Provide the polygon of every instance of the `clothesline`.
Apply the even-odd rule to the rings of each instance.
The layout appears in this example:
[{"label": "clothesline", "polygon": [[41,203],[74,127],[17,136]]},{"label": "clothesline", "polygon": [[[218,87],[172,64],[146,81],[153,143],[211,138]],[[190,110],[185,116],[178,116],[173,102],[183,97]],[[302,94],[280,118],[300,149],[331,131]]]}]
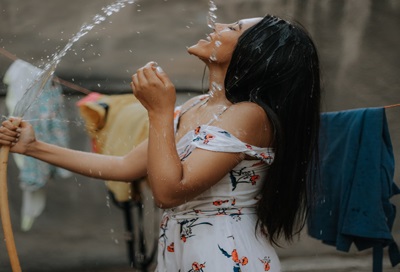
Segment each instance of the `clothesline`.
[{"label": "clothesline", "polygon": [[398,107],[400,107],[400,104],[392,104],[394,105],[389,105],[382,107],[385,109],[393,108]]},{"label": "clothesline", "polygon": [[[56,76],[54,77],[54,81],[63,85],[67,87],[82,93],[87,94],[91,94],[89,93],[93,92],[85,88],[62,79]],[[18,58],[14,55],[6,50],[4,48],[0,47],[0,53],[9,59],[13,61],[17,60]],[[400,102],[399,104],[395,104],[383,106],[384,109],[388,109],[398,107],[400,107]]]},{"label": "clothesline", "polygon": [[[54,81],[63,85],[67,87],[82,93],[87,94],[93,92],[85,88],[72,83],[68,81],[62,79],[56,76],[54,76]],[[13,61],[16,61],[18,58],[14,55],[6,50],[4,48],[0,47],[0,53],[9,59]]]}]

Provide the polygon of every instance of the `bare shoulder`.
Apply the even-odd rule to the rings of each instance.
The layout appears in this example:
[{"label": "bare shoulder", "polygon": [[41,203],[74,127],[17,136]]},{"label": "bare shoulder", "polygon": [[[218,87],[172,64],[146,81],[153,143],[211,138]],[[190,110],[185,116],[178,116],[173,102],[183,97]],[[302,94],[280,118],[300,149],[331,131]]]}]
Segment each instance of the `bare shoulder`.
[{"label": "bare shoulder", "polygon": [[244,142],[257,146],[264,147],[270,146],[272,135],[272,128],[269,120],[263,108],[255,103],[249,102],[239,102],[241,103],[234,104],[223,114],[216,124],[222,128],[225,129]]},{"label": "bare shoulder", "polygon": [[232,125],[250,131],[253,129],[258,129],[263,128],[269,125],[269,121],[267,116],[263,108],[255,103],[249,102],[242,102],[240,103],[234,104],[226,111],[226,115],[224,119],[229,119],[225,121],[228,121]]}]

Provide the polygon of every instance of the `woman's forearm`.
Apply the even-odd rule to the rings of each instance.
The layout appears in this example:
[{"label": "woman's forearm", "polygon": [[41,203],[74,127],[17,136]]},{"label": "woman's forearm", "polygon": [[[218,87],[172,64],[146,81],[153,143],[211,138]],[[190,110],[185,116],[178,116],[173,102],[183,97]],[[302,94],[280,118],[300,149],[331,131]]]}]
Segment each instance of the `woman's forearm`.
[{"label": "woman's forearm", "polygon": [[175,192],[177,197],[183,192],[182,187],[183,170],[181,162],[176,149],[174,129],[173,126],[173,113],[169,114],[160,114],[153,116],[149,113],[149,119],[150,125],[149,132],[148,155],[148,160],[147,164],[148,172],[148,179],[151,185],[154,197],[155,197],[156,201],[163,202],[163,199],[174,198]]},{"label": "woman's forearm", "polygon": [[129,165],[128,155],[124,157],[105,155],[68,149],[54,145],[39,141],[36,141],[30,145],[25,154],[35,158],[79,174],[94,178],[106,180],[131,181],[142,177],[146,174],[145,167],[140,164],[135,164]]}]

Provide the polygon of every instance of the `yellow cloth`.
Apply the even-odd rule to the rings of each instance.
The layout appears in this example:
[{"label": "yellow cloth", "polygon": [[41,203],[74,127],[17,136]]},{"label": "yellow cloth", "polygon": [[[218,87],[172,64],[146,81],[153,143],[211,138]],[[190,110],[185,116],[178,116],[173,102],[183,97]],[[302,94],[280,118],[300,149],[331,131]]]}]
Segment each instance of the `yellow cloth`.
[{"label": "yellow cloth", "polygon": [[[77,102],[81,115],[85,121],[86,128],[88,133],[94,142],[96,147],[96,152],[109,155],[125,155],[135,146],[139,144],[148,137],[148,118],[146,110],[134,96],[133,94],[109,95],[98,95],[92,95],[93,99],[84,98]],[[117,201],[123,202],[135,197],[135,193],[130,183],[114,181],[107,181],[106,183],[108,188],[114,195]]]}]

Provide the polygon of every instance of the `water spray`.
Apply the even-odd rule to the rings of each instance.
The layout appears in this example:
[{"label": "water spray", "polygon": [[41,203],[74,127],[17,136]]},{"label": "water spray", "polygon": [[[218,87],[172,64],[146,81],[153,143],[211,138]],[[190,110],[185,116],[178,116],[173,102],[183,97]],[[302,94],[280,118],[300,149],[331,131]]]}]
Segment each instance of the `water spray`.
[{"label": "water spray", "polygon": [[[105,21],[107,17],[117,12],[128,4],[133,4],[135,0],[119,0],[103,8],[102,7],[103,14],[98,14],[94,16],[91,23],[87,24],[83,24],[79,32],[72,37],[63,49],[56,54],[54,54],[52,61],[45,65],[43,71],[38,77],[27,89],[23,96],[18,102],[14,110],[13,115],[18,116],[22,118],[29,108],[35,102],[42,92],[45,85],[52,77],[58,64],[75,42],[85,35],[97,25]],[[10,146],[0,146],[0,207],[1,219],[4,235],[11,266],[13,272],[21,272],[21,268],[16,248],[10,216],[8,199],[7,176],[7,169]],[[21,118],[18,118],[13,121],[14,126],[19,126]]]}]

